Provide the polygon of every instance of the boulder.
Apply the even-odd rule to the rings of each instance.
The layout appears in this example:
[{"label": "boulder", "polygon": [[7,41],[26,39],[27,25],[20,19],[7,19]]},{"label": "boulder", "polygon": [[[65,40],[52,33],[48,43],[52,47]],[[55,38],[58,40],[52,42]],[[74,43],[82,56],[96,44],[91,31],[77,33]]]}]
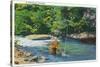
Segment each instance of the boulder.
[{"label": "boulder", "polygon": [[80,41],[84,43],[91,43],[95,44],[96,42],[96,37],[91,37],[87,38],[81,38]]}]

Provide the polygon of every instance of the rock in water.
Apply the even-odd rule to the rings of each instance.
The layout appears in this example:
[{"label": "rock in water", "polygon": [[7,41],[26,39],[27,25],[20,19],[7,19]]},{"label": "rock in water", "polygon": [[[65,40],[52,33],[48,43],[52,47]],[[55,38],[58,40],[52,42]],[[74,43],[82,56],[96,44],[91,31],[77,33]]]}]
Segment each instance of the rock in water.
[{"label": "rock in water", "polygon": [[46,58],[43,56],[39,56],[38,58],[38,62],[41,63],[45,62]]},{"label": "rock in water", "polygon": [[33,56],[30,61],[33,62],[38,62],[38,56]]},{"label": "rock in water", "polygon": [[46,58],[43,56],[36,56],[32,57],[33,58],[29,61],[33,62],[36,62],[41,63],[45,62]]},{"label": "rock in water", "polygon": [[68,55],[64,52],[62,52],[61,54],[62,56],[66,56]]}]

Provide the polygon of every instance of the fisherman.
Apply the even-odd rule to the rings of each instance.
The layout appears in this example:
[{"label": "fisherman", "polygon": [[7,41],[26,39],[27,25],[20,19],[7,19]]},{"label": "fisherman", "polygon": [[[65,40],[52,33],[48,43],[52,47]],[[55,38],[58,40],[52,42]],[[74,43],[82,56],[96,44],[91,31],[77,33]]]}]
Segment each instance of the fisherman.
[{"label": "fisherman", "polygon": [[57,53],[58,46],[58,42],[56,37],[52,36],[51,40],[50,49],[50,53],[54,55],[58,54]]}]

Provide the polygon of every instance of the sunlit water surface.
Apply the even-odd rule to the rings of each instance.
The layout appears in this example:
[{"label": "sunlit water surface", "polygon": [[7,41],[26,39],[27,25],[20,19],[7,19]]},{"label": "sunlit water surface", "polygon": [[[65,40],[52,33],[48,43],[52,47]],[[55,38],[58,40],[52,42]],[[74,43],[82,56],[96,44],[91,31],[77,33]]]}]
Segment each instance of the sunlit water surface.
[{"label": "sunlit water surface", "polygon": [[50,40],[29,40],[25,38],[20,37],[16,37],[16,39],[21,41],[21,45],[24,46],[19,48],[25,51],[31,52],[33,55],[38,56],[44,56],[46,58],[46,62],[60,62],[69,61],[73,61],[88,60],[95,60],[96,58],[96,48],[95,44],[88,44],[82,43],[78,40],[70,39],[68,39],[64,41],[59,41],[60,46],[61,47],[59,48],[64,50],[64,55],[60,54],[56,55],[51,55],[49,52],[48,45],[49,47]]}]

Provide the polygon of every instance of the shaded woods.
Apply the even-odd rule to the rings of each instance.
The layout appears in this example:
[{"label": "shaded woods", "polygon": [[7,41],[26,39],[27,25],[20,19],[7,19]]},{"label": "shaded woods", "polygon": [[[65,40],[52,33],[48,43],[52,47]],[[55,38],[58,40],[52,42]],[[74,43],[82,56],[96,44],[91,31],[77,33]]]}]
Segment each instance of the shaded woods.
[{"label": "shaded woods", "polygon": [[36,5],[30,4],[32,5],[28,4],[16,4],[15,7],[15,19],[16,17],[15,21],[16,25],[15,26],[15,34],[17,35],[21,35],[25,36],[23,35],[36,34],[48,34],[55,33],[56,36],[60,36],[65,37],[67,35],[74,34],[74,33],[78,34],[83,32],[94,33],[96,32],[96,10],[95,8],[75,7],[66,7],[54,6],[56,7],[52,6]]}]

